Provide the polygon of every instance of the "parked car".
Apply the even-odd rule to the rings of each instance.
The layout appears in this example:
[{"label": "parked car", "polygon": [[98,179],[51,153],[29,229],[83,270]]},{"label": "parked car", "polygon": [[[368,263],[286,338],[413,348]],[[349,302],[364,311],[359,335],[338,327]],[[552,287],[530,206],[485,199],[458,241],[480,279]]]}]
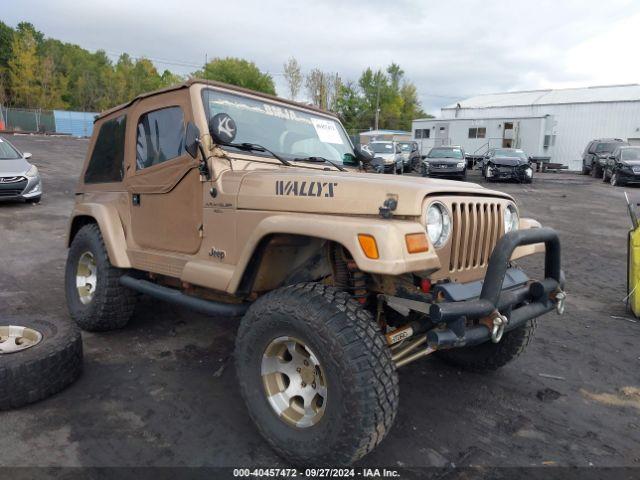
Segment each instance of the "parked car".
[{"label": "parked car", "polygon": [[511,148],[492,148],[486,155],[482,165],[482,173],[485,179],[489,181],[500,180],[515,180],[524,183],[531,183],[533,178],[533,170],[529,158],[523,150]]},{"label": "parked car", "polygon": [[42,182],[37,167],[29,163],[28,160],[32,155],[27,152],[22,153],[15,147],[4,137],[0,137],[0,199],[5,200],[23,200],[30,203],[39,203],[42,193]]},{"label": "parked car", "polygon": [[421,157],[419,151],[417,142],[411,141],[406,142],[398,142],[403,158],[403,168],[404,172],[411,171],[418,172],[420,167]]},{"label": "parked car", "polygon": [[621,186],[627,184],[640,184],[640,146],[619,146],[614,150],[613,154],[608,157],[603,172],[603,181],[609,181],[612,186]]},{"label": "parked car", "polygon": [[422,168],[421,172],[422,176],[437,177],[453,177],[461,179],[466,179],[466,164],[464,150],[458,146],[433,147],[422,161]]},{"label": "parked car", "polygon": [[609,158],[617,147],[622,146],[629,146],[628,142],[618,138],[602,138],[590,141],[587,145],[583,154],[582,167],[582,173],[586,175],[590,173],[595,178],[600,178],[603,174],[603,169]]},{"label": "parked car", "polygon": [[378,141],[374,142],[369,142],[369,148],[373,153],[374,157],[379,159],[374,163],[380,173],[391,173],[402,174],[404,167],[404,162],[400,144],[392,141]]}]

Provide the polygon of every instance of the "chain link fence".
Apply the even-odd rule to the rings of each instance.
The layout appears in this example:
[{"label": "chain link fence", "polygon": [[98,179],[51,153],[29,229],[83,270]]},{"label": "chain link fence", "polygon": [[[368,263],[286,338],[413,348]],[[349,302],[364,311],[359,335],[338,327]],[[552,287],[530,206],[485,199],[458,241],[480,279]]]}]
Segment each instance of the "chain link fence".
[{"label": "chain link fence", "polygon": [[97,113],[89,112],[79,112],[55,110],[29,109],[0,106],[0,131],[32,133],[65,134],[80,137],[88,137],[92,135],[93,121]]}]

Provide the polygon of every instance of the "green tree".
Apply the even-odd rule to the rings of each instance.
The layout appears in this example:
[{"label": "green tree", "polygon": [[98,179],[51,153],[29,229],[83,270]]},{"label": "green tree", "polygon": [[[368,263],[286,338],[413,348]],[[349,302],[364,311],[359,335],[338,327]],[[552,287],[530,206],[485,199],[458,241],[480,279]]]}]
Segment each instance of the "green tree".
[{"label": "green tree", "polygon": [[230,57],[225,58],[217,58],[207,63],[203,70],[194,72],[193,76],[197,78],[201,78],[218,81],[238,86],[269,94],[275,95],[275,86],[272,78],[269,74],[261,72],[255,64],[246,60]]},{"label": "green tree", "polygon": [[300,65],[294,57],[291,57],[283,66],[284,77],[287,83],[289,97],[291,100],[295,100],[300,92],[304,78],[302,74]]},{"label": "green tree", "polygon": [[27,29],[23,29],[16,32],[11,43],[11,47],[12,55],[8,62],[10,89],[13,104],[24,107],[38,107],[37,103],[41,96],[41,91],[37,76],[38,72],[37,43],[33,33]]}]

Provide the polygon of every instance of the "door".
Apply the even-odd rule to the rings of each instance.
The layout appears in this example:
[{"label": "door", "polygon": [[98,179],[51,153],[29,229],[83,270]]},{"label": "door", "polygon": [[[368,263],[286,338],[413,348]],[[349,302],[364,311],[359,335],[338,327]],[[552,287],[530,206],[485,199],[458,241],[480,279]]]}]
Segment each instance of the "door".
[{"label": "door", "polygon": [[436,134],[435,139],[434,146],[438,147],[439,146],[445,146],[449,145],[449,123],[441,123],[436,125]]},{"label": "door", "polygon": [[143,100],[133,109],[130,126],[127,132],[128,146],[132,147],[127,150],[127,175],[126,184],[129,195],[131,218],[131,233],[135,244],[142,249],[184,253],[194,253],[198,251],[201,241],[203,206],[203,188],[198,169],[198,161],[189,156],[184,147],[184,136],[186,124],[192,117],[187,91],[183,90],[150,97]]}]

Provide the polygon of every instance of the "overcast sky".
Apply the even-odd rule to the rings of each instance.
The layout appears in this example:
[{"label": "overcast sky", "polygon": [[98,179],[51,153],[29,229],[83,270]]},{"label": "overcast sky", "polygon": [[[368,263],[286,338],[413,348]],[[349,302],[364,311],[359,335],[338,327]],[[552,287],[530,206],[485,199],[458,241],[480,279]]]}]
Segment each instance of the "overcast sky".
[{"label": "overcast sky", "polygon": [[628,0],[431,1],[405,0],[387,1],[305,0],[235,0],[223,2],[214,0],[22,0],[3,2],[0,18],[12,26],[23,20],[31,22],[47,36],[78,44],[90,50],[103,49],[114,59],[122,52],[151,58],[160,69],[168,68],[183,75],[198,68],[206,58],[236,56],[250,60],[274,76],[279,94],[286,94],[281,74],[283,62],[295,55],[305,71],[316,67],[326,71],[339,72],[343,79],[356,79],[366,66],[382,68],[393,62],[401,64],[407,78],[416,83],[424,109],[437,114],[440,107],[476,94],[515,90],[631,83],[640,83],[638,48],[640,32],[640,2]]}]

